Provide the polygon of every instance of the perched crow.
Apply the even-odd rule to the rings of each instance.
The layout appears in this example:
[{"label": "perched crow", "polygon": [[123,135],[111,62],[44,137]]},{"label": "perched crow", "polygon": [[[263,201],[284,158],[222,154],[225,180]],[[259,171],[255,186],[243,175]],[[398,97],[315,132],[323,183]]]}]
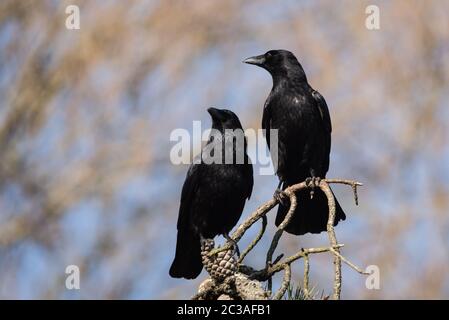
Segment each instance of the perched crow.
[{"label": "perched crow", "polygon": [[[264,54],[246,59],[243,62],[264,68],[271,74],[273,81],[273,86],[264,106],[262,122],[262,128],[266,130],[266,140],[270,147],[270,129],[278,129],[278,161],[276,171],[280,181],[274,196],[281,201],[278,210],[276,221],[277,226],[282,222],[288,210],[288,206],[283,205],[285,197],[280,188],[284,190],[289,186],[306,180],[312,187],[318,183],[320,178],[324,178],[329,168],[329,157],[331,146],[331,121],[327,105],[321,94],[313,89],[308,83],[304,70],[296,58],[291,52],[284,50],[271,50]],[[298,204],[291,221],[285,230],[291,234],[300,235],[307,233],[319,233],[326,230],[328,215],[328,209],[327,198],[321,190],[316,190],[312,199],[308,190],[298,192]],[[336,200],[336,211],[335,226],[341,220],[345,220],[345,214]],[[273,158],[274,150],[270,150]]]},{"label": "perched crow", "polygon": [[200,254],[201,238],[212,238],[218,235],[223,235],[229,239],[228,233],[237,223],[242,213],[246,199],[250,197],[253,186],[253,169],[246,152],[246,141],[241,124],[237,116],[232,111],[209,108],[208,111],[212,118],[212,130],[209,140],[201,152],[200,161],[196,161],[190,167],[183,186],[177,226],[178,232],[175,258],[169,272],[171,277],[193,279],[199,275],[202,269],[202,263]]}]

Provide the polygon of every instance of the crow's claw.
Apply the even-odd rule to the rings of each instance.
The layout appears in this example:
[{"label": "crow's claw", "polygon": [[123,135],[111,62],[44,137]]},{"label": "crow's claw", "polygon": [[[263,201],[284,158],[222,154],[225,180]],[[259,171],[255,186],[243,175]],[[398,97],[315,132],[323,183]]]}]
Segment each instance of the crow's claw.
[{"label": "crow's claw", "polygon": [[289,204],[288,203],[289,198],[287,194],[283,191],[279,189],[276,189],[273,196],[279,203],[285,206]]},{"label": "crow's claw", "polygon": [[308,177],[305,179],[305,183],[307,187],[311,187],[311,184],[313,179],[312,177]]},{"label": "crow's claw", "polygon": [[321,178],[319,177],[309,177],[305,179],[305,184],[306,182],[307,187],[311,188],[318,187],[321,181]]},{"label": "crow's claw", "polygon": [[308,188],[309,187],[311,189],[310,192],[310,198],[313,199],[314,194],[315,190],[314,189],[320,185],[321,179],[320,177],[309,177],[305,179],[305,182]]}]

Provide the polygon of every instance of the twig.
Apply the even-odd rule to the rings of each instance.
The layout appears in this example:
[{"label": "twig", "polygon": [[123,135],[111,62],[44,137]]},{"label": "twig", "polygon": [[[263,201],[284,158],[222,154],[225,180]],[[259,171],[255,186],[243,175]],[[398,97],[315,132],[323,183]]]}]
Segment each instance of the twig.
[{"label": "twig", "polygon": [[277,263],[283,258],[284,254],[280,254],[274,261],[273,264],[276,264]]},{"label": "twig", "polygon": [[[338,244],[334,229],[335,211],[336,211],[335,204],[335,199],[329,185],[326,181],[320,181],[320,187],[327,197],[328,200],[329,214],[327,226],[327,231],[330,243],[333,248]],[[334,257],[334,288],[333,297],[336,301],[340,299],[341,289],[341,258],[335,254]],[[339,253],[339,249],[336,248],[331,251]]]},{"label": "twig", "polygon": [[280,288],[277,292],[273,297],[272,299],[275,300],[281,300],[284,295],[290,283],[291,277],[291,268],[289,264],[286,264],[284,268],[284,277]]},{"label": "twig", "polygon": [[[262,205],[245,220],[230,237],[236,242],[237,242],[241,239],[244,234],[253,224],[266,215],[266,213],[276,206],[278,200],[272,199]],[[233,244],[229,242],[227,242],[221,247],[210,251],[208,255],[211,256],[215,255],[220,252],[228,250],[232,248]]]},{"label": "twig", "polygon": [[[289,196],[290,202],[290,207],[287,214],[282,222],[278,227],[278,229],[273,237],[272,242],[268,251],[266,261],[266,270],[272,265],[272,257],[284,230],[289,223],[295,211],[297,204],[297,199],[295,193],[291,191],[285,193]],[[272,290],[272,281],[271,276],[268,280],[268,290]]]},{"label": "twig", "polygon": [[[269,279],[273,275],[278,272],[282,271],[285,267],[285,265],[289,265],[295,261],[299,259],[303,258],[307,255],[328,252],[332,251],[332,247],[320,247],[314,248],[302,249],[295,254],[273,265],[267,269],[265,268],[261,270],[256,271],[250,270],[252,271],[250,275],[253,279],[256,279],[260,281],[265,281]],[[338,244],[335,248],[340,248],[344,246],[344,244]]]},{"label": "twig", "polygon": [[264,204],[259,207],[253,214],[242,223],[232,235],[231,238],[238,242],[244,234],[246,231],[248,229],[268,212],[277,205],[277,200],[273,199],[271,199]]},{"label": "twig", "polygon": [[255,247],[262,237],[266,229],[267,223],[267,218],[265,214],[263,217],[262,215],[262,227],[257,236],[256,237],[244,251],[241,255],[238,261],[239,264],[243,261],[247,254]]},{"label": "twig", "polygon": [[307,253],[304,257],[304,269],[303,284],[303,288],[305,299],[309,299],[310,298],[309,287],[309,270],[310,266],[309,257]]},{"label": "twig", "polygon": [[297,206],[297,198],[294,192],[290,191],[285,193],[289,196],[290,202],[290,207],[287,214],[282,222],[278,227],[278,229],[275,234],[274,236],[268,252],[267,255],[267,260],[266,258],[267,267],[272,261],[272,257],[280,239],[284,230],[289,223],[294,213]]},{"label": "twig", "polygon": [[[269,273],[273,274],[282,270],[285,264],[290,264],[295,261],[301,258],[303,258],[307,255],[321,253],[328,252],[332,251],[332,247],[320,247],[316,248],[313,248],[303,249],[295,254],[278,263],[274,265],[269,269]],[[338,244],[335,248],[339,248],[344,246],[344,244]]]},{"label": "twig", "polygon": [[365,275],[370,275],[370,273],[368,272],[363,271],[363,270],[351,262],[346,258],[340,254],[340,253],[333,249],[330,251],[332,252],[336,255],[345,263],[359,273]]},{"label": "twig", "polygon": [[329,184],[333,183],[350,185],[352,187],[354,198],[355,204],[358,205],[358,198],[357,187],[359,186],[363,186],[363,184],[359,182],[345,179],[325,179],[325,181]]}]

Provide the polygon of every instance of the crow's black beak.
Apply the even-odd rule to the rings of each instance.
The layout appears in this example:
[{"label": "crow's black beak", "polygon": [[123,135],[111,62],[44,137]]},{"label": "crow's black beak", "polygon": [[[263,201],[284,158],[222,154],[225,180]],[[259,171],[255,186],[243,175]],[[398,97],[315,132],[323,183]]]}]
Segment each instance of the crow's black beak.
[{"label": "crow's black beak", "polygon": [[224,119],[223,118],[222,110],[215,108],[212,107],[207,109],[208,113],[211,115],[212,119],[220,120]]},{"label": "crow's black beak", "polygon": [[265,59],[266,60],[264,55],[258,55],[260,56],[255,56],[247,58],[248,59],[243,60],[243,63],[251,64],[259,66],[261,66],[265,63]]}]

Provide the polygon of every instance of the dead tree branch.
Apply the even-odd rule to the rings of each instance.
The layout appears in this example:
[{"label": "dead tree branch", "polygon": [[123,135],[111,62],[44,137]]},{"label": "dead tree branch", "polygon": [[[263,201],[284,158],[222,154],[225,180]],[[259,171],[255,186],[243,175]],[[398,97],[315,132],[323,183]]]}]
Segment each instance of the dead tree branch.
[{"label": "dead tree branch", "polygon": [[267,223],[267,219],[265,215],[263,216],[262,217],[262,227],[255,239],[251,242],[249,246],[244,250],[239,259],[238,262],[241,263],[249,252],[254,248],[263,236],[264,233],[266,229]]},{"label": "dead tree branch", "polygon": [[289,264],[286,264],[284,268],[284,277],[280,288],[277,293],[273,296],[273,300],[281,300],[284,295],[290,284],[291,278],[291,268]]},{"label": "dead tree branch", "polygon": [[309,276],[310,262],[308,254],[304,256],[304,268],[303,285],[303,289],[305,298],[308,299],[310,298],[309,285]]},{"label": "dead tree branch", "polygon": [[[338,244],[334,229],[335,211],[336,211],[335,204],[335,199],[331,190],[327,182],[321,180],[319,187],[326,195],[328,200],[329,214],[327,226],[327,232],[330,244],[331,244],[333,254],[334,253],[339,253],[339,249],[334,247]],[[340,299],[341,289],[341,259],[339,255],[335,254],[334,257],[334,288],[333,297],[336,301]]]},{"label": "dead tree branch", "polygon": [[[327,223],[327,232],[330,246],[304,249],[282,260],[283,255],[278,256],[273,263],[273,256],[284,231],[291,220],[297,206],[296,191],[312,188],[305,181],[289,187],[283,191],[288,197],[290,204],[287,214],[274,235],[266,257],[265,269],[257,270],[242,264],[244,259],[258,243],[265,233],[267,222],[266,214],[278,204],[278,200],[272,199],[263,204],[246,219],[236,230],[231,237],[236,243],[240,240],[248,229],[252,227],[258,220],[262,218],[262,226],[257,236],[244,251],[238,260],[238,271],[235,276],[242,280],[241,284],[249,281],[268,282],[268,288],[267,297],[272,288],[272,276],[278,272],[285,271],[281,286],[271,299],[281,299],[290,285],[291,279],[291,264],[304,257],[304,267],[303,290],[307,299],[313,298],[310,295],[309,283],[310,255],[319,253],[330,252],[334,258],[334,273],[333,296],[336,300],[340,299],[342,278],[341,265],[342,261],[362,275],[368,274],[340,254],[340,250],[344,245],[338,243],[334,228],[335,215],[336,211],[335,199],[329,184],[344,184],[352,187],[355,203],[358,204],[357,186],[362,186],[360,182],[343,179],[322,179],[315,187],[321,189],[328,199],[329,215]],[[201,295],[193,297],[197,299],[204,299],[224,294],[232,297],[232,292],[229,278],[201,291]],[[221,247],[212,250],[207,254],[210,258],[221,252],[233,249],[233,245],[229,240]]]}]

